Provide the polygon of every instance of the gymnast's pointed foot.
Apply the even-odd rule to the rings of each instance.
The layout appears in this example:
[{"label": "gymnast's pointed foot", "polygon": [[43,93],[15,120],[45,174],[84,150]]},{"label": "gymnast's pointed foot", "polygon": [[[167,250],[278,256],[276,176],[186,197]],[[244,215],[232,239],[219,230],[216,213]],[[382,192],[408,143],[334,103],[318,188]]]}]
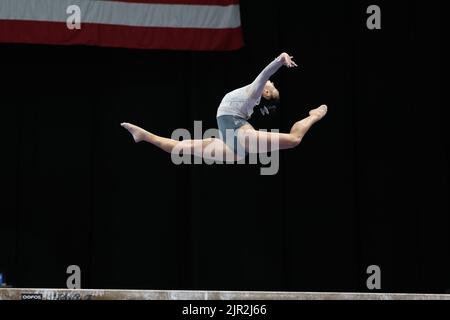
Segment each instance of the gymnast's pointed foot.
[{"label": "gymnast's pointed foot", "polygon": [[326,105],[321,105],[321,106],[317,108],[310,111],[309,114],[310,116],[315,117],[317,121],[320,120],[326,115],[327,111],[328,110]]},{"label": "gymnast's pointed foot", "polygon": [[146,137],[149,133],[145,130],[139,127],[129,123],[122,123],[121,126],[130,132],[130,133],[133,137],[134,141],[137,143],[145,140]]}]

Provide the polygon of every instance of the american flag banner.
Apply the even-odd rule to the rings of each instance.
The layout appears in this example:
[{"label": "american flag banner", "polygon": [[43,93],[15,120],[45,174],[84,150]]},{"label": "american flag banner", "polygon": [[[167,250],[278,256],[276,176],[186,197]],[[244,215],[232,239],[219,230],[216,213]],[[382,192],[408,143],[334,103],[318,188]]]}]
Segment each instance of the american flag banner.
[{"label": "american flag banner", "polygon": [[0,43],[21,43],[71,45],[82,45],[150,49],[187,50],[212,51],[216,50],[223,51],[237,50],[243,46],[239,0],[96,0],[0,0]]}]

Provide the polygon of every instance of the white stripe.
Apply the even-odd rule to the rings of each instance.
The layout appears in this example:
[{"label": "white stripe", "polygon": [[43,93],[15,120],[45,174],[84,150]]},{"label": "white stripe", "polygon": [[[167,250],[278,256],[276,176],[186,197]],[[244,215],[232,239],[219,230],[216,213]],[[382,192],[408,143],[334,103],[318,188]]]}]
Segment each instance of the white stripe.
[{"label": "white stripe", "polygon": [[192,28],[209,28],[213,29],[230,28],[236,28],[241,26],[239,5],[220,6],[206,5],[184,5],[131,3],[93,0],[0,0],[0,20],[18,20],[60,22],[66,22],[68,15],[65,10],[71,5],[78,5],[81,10],[81,23],[93,23],[130,26],[147,27]]}]

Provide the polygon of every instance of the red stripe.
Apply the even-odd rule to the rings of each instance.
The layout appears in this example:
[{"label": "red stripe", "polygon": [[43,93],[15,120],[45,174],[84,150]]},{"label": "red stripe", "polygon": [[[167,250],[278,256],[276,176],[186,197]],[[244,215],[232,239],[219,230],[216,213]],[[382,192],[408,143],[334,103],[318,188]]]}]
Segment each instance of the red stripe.
[{"label": "red stripe", "polygon": [[75,45],[79,44],[86,45],[148,49],[193,50],[209,51],[214,50],[223,51],[236,50],[243,46],[242,32],[241,28],[229,29],[201,29],[179,28],[161,28],[137,27],[97,24],[82,24],[81,30],[69,30],[63,22],[40,22],[32,21],[0,20],[0,42],[69,45]]},{"label": "red stripe", "polygon": [[209,5],[226,6],[239,4],[239,0],[110,0],[108,1],[121,2],[135,3],[158,4],[177,4],[198,5]]}]

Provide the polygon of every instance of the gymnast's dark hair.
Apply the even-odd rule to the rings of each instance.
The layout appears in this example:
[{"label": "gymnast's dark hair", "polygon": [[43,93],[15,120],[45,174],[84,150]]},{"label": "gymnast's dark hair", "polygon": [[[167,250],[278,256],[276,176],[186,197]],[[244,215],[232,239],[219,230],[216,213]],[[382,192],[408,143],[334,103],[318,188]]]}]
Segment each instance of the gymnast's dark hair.
[{"label": "gymnast's dark hair", "polygon": [[276,112],[276,111],[280,104],[280,100],[279,97],[270,99],[267,99],[263,97],[262,96],[260,101],[259,108],[259,109],[263,116],[264,115],[270,115]]}]

